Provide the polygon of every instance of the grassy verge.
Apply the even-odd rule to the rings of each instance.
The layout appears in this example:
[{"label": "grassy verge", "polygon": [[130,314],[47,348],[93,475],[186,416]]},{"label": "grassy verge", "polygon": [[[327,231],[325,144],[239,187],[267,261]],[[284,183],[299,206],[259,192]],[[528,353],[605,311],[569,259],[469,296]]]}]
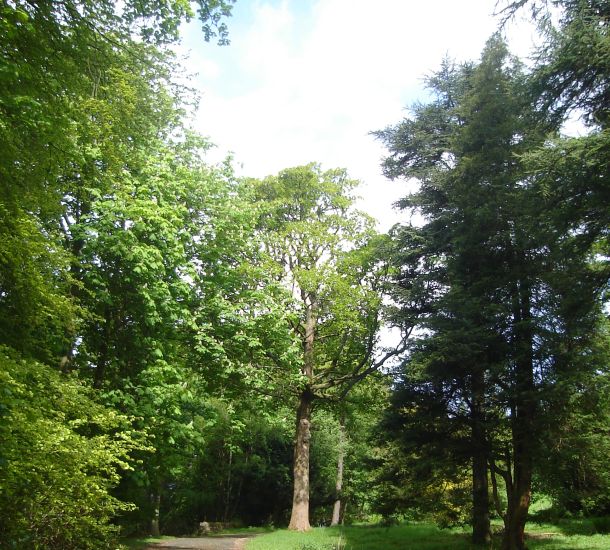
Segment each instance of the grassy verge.
[{"label": "grassy verge", "polygon": [[[326,550],[390,550],[394,549],[423,550],[473,550],[477,548],[470,544],[468,531],[461,529],[442,530],[430,524],[412,524],[392,527],[360,526],[352,526],[341,528],[317,528],[305,533],[297,533],[281,530],[259,536],[249,541],[246,546],[247,550]],[[577,534],[564,526],[551,524],[528,524],[528,547],[532,549],[549,550],[607,550],[610,546],[610,535]],[[494,543],[494,547],[499,547],[500,540],[498,536]]]}]

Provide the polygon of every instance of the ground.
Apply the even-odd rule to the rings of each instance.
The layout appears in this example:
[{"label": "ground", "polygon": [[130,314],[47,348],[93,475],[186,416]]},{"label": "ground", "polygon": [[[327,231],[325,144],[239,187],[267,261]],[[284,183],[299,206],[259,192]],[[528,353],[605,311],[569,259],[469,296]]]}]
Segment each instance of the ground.
[{"label": "ground", "polygon": [[192,538],[179,538],[161,541],[150,545],[147,550],[163,549],[168,550],[180,550],[184,549],[197,550],[244,550],[246,542],[250,535],[218,535],[220,536]]}]

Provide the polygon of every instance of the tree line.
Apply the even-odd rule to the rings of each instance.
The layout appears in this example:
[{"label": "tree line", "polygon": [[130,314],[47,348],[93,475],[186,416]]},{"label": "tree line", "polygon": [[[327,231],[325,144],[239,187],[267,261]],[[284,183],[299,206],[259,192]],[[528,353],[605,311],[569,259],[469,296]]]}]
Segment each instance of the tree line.
[{"label": "tree line", "polygon": [[[608,7],[593,0],[558,0],[559,20],[538,0],[506,4],[501,14],[506,19],[529,8],[546,41],[532,70],[510,55],[500,33],[490,38],[478,62],[457,63],[448,58],[427,80],[431,100],[413,105],[403,121],[374,133],[388,149],[381,168],[389,179],[417,181],[417,190],[398,202],[407,220],[383,236],[375,232],[374,221],[354,207],[357,183],[342,169],[326,170],[314,163],[260,179],[235,177],[230,160],[214,165],[205,160],[210,144],[187,125],[197,98],[175,80],[177,65],[171,49],[183,20],[199,17],[205,38],[228,44],[226,23],[232,1],[128,2],[119,9],[108,0],[5,1],[0,8],[0,152],[0,302],[1,352],[0,545],[9,548],[109,548],[121,532],[192,532],[201,520],[284,525],[306,531],[312,523],[385,517],[433,517],[442,524],[471,523],[474,543],[490,543],[492,516],[504,519],[503,549],[525,549],[524,532],[533,491],[550,496],[557,508],[571,513],[608,514],[608,343],[606,301],[608,278]],[[562,134],[566,119],[576,116],[583,122],[581,138]],[[393,327],[397,342],[384,346],[380,328]]]}]

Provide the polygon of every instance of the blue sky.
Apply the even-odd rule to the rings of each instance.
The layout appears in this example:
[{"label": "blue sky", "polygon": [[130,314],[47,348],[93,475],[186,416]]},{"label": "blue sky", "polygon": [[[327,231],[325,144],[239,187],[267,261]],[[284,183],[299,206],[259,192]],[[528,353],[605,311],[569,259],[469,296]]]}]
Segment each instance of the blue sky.
[{"label": "blue sky", "polygon": [[[344,167],[353,178],[362,180],[360,207],[378,219],[383,230],[400,219],[391,204],[409,191],[409,185],[404,182],[388,182],[381,175],[379,166],[384,150],[368,133],[397,122],[406,114],[404,109],[417,100],[424,98],[423,77],[437,68],[445,54],[460,61],[477,59],[487,39],[496,30],[498,22],[492,15],[496,0],[276,0],[237,0],[228,23],[231,45],[223,47],[205,43],[195,22],[185,28],[182,53],[189,52],[188,71],[197,75],[192,82],[201,95],[201,105],[195,121],[195,127],[218,145],[217,158],[232,151],[240,174],[261,178],[287,167],[318,161],[325,168]],[[508,38],[513,52],[525,57],[530,51],[534,34],[525,20],[518,20],[508,28]]]}]

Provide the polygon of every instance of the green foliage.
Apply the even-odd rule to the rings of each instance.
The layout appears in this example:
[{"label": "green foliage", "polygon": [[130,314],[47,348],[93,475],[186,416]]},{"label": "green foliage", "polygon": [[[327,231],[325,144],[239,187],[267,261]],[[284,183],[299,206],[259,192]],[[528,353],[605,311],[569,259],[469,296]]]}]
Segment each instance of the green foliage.
[{"label": "green foliage", "polygon": [[[338,389],[343,390],[367,371],[376,340],[381,304],[379,282],[383,271],[379,266],[380,239],[374,235],[371,218],[353,208],[352,191],[358,182],[349,179],[345,171],[338,169],[322,172],[319,166],[313,164],[289,169],[259,182],[251,181],[254,199],[259,201],[259,235],[268,256],[266,267],[293,299],[288,309],[294,316],[290,321],[295,342],[302,347],[305,340],[307,317],[315,326],[315,351],[292,364],[292,371],[297,366],[307,378],[296,385],[299,393],[305,384],[316,396],[333,398]],[[275,355],[276,366],[281,365]]]},{"label": "green foliage", "polygon": [[[32,431],[26,431],[24,419],[11,408],[9,429],[25,430],[23,440],[32,444],[32,450],[23,450],[23,467],[41,471],[47,479],[12,479],[16,511],[25,494],[22,520],[15,511],[3,526],[15,541],[32,529],[32,547],[103,547],[111,531],[108,522],[127,507],[108,495],[108,489],[118,484],[118,466],[123,467],[121,488],[131,480],[156,489],[163,480],[180,474],[202,436],[193,426],[200,418],[203,384],[187,367],[197,362],[184,360],[186,345],[195,347],[198,269],[205,263],[201,251],[211,246],[220,217],[211,211],[222,203],[226,212],[233,179],[227,166],[212,168],[202,162],[203,141],[185,131],[182,119],[191,93],[173,82],[174,59],[166,44],[177,40],[179,23],[196,15],[188,1],[126,2],[119,9],[110,0],[60,2],[4,2],[0,8],[0,289],[2,342],[18,352],[71,372],[104,393],[90,394],[83,384],[81,402],[74,397],[78,382],[65,380],[38,363],[22,363],[48,376],[54,393],[65,386],[65,401],[60,408],[39,383],[26,391],[41,402],[40,409],[31,405]],[[123,447],[103,439],[102,430],[119,433],[125,418],[118,411],[136,417],[142,436],[155,452],[140,444],[137,469],[128,473],[128,452],[134,444],[126,434]],[[229,15],[231,1],[201,1],[197,5],[206,40],[216,36],[226,43],[225,16]],[[72,419],[82,419],[83,431],[106,417],[116,419],[116,426],[98,426],[99,438],[72,429]],[[92,395],[113,409],[88,403]],[[47,442],[40,423],[49,422]],[[11,467],[19,468],[15,456],[11,456]],[[52,541],[53,529],[62,541]],[[52,457],[46,465],[44,450]],[[126,500],[141,494],[136,489]],[[65,427],[58,419],[65,414]]]},{"label": "green foliage", "polygon": [[56,362],[65,346],[65,334],[76,324],[78,310],[67,296],[72,280],[69,271],[69,257],[63,249],[58,234],[45,230],[34,216],[18,209],[11,212],[0,203],[0,324],[2,342],[23,354],[47,362]]},{"label": "green foliage", "polygon": [[195,426],[203,432],[204,440],[189,463],[189,467],[176,476],[176,484],[167,494],[165,525],[174,532],[192,533],[200,521],[243,522],[247,525],[256,525],[285,523],[287,510],[290,504],[290,463],[292,455],[292,422],[287,411],[271,414],[261,413],[260,404],[244,398],[240,404],[218,399],[210,399],[204,410],[204,415]]},{"label": "green foliage", "polygon": [[610,11],[605,2],[597,0],[555,0],[551,3],[560,8],[558,26],[554,27],[545,6],[536,1],[531,2],[534,17],[538,22],[545,42],[538,53],[537,66],[532,79],[533,94],[541,110],[546,111],[550,110],[560,119],[570,112],[579,111],[587,123],[594,126],[608,127],[609,120],[608,97],[605,83],[610,70],[610,64],[607,54],[610,44],[610,36],[608,18]]},{"label": "green foliage", "polygon": [[[570,381],[564,380],[549,403],[550,412],[556,420],[544,436],[545,451],[539,459],[540,486],[553,497],[555,511],[563,514],[578,515],[583,514],[587,516],[608,514],[610,507],[609,497],[610,473],[607,467],[608,443],[606,435],[610,411],[608,380],[608,373],[601,369],[585,378],[581,376]],[[597,355],[596,360],[600,364],[607,364],[607,334],[603,334],[603,349],[593,349]]]},{"label": "green foliage", "polygon": [[332,505],[334,501],[337,470],[337,460],[339,452],[339,427],[338,423],[331,413],[327,411],[316,409],[313,415],[313,424],[310,457],[311,496],[310,501],[311,519],[312,525],[321,525],[328,524],[332,514]]},{"label": "green foliage", "polygon": [[[227,43],[225,22],[233,0],[128,0],[119,6],[109,0],[15,1],[0,3],[0,436],[0,545],[12,548],[111,548],[119,520],[127,530],[145,530],[160,512],[160,526],[190,533],[201,519],[284,523],[289,509],[293,424],[289,411],[298,396],[316,399],[311,459],[312,505],[316,521],[327,521],[340,445],[346,453],[343,496],[353,519],[367,516],[375,499],[383,512],[412,511],[435,514],[441,524],[461,523],[470,511],[466,504],[470,433],[477,413],[485,418],[487,450],[495,457],[510,442],[507,415],[525,394],[516,377],[529,333],[536,375],[538,480],[559,508],[575,514],[609,513],[608,428],[607,334],[600,328],[599,296],[608,279],[608,204],[607,6],[592,0],[565,0],[558,30],[546,25],[548,42],[534,75],[527,83],[499,40],[491,40],[480,64],[455,68],[448,62],[428,81],[436,96],[430,104],[414,106],[413,116],[378,134],[391,148],[383,168],[390,177],[416,177],[422,189],[401,204],[426,216],[426,226],[399,228],[391,241],[374,233],[371,220],[353,208],[355,183],[342,169],[323,171],[315,164],[289,169],[260,181],[237,181],[229,163],[210,167],[204,159],[209,143],[185,129],[184,114],[195,102],[189,90],[173,82],[177,67],[169,46],[178,39],[180,22],[199,17],[205,39]],[[407,332],[419,318],[422,332],[394,394],[394,414],[383,424],[393,441],[373,440],[378,488],[368,468],[369,444],[388,390],[382,382],[356,385],[404,348],[383,351],[377,337],[382,315]],[[423,547],[467,547],[466,538],[422,526],[391,530],[329,530],[279,543],[280,547],[404,547],[405,539]],[[563,116],[580,108],[591,132],[583,138],[562,139],[553,133]],[[552,110],[551,122],[527,109],[523,84],[530,84],[539,111]],[[396,275],[392,307],[383,307],[388,274]],[[483,383],[481,408],[472,407],[476,374]],[[339,444],[338,414],[345,419],[347,440]],[[517,318],[516,301],[531,318]]]},{"label": "green foliage", "polygon": [[136,450],[144,450],[141,435],[137,433],[127,417],[99,404],[90,390],[74,379],[62,377],[52,369],[34,361],[22,359],[5,347],[0,351],[2,399],[0,403],[2,448],[0,454],[0,536],[5,548],[65,549],[110,548],[117,531],[107,523],[117,515],[131,509],[131,505],[113,498],[110,491],[118,482],[122,473],[131,468],[131,457]]},{"label": "green foliage", "polygon": [[[341,497],[344,505],[343,523],[348,524],[357,522],[370,521],[373,514],[374,503],[380,491],[375,475],[374,462],[373,458],[379,449],[375,441],[380,421],[389,395],[389,379],[380,373],[375,373],[354,387],[335,414],[343,416],[345,427],[343,444],[344,456],[344,469],[342,493]],[[337,447],[342,444],[338,440]]]}]

